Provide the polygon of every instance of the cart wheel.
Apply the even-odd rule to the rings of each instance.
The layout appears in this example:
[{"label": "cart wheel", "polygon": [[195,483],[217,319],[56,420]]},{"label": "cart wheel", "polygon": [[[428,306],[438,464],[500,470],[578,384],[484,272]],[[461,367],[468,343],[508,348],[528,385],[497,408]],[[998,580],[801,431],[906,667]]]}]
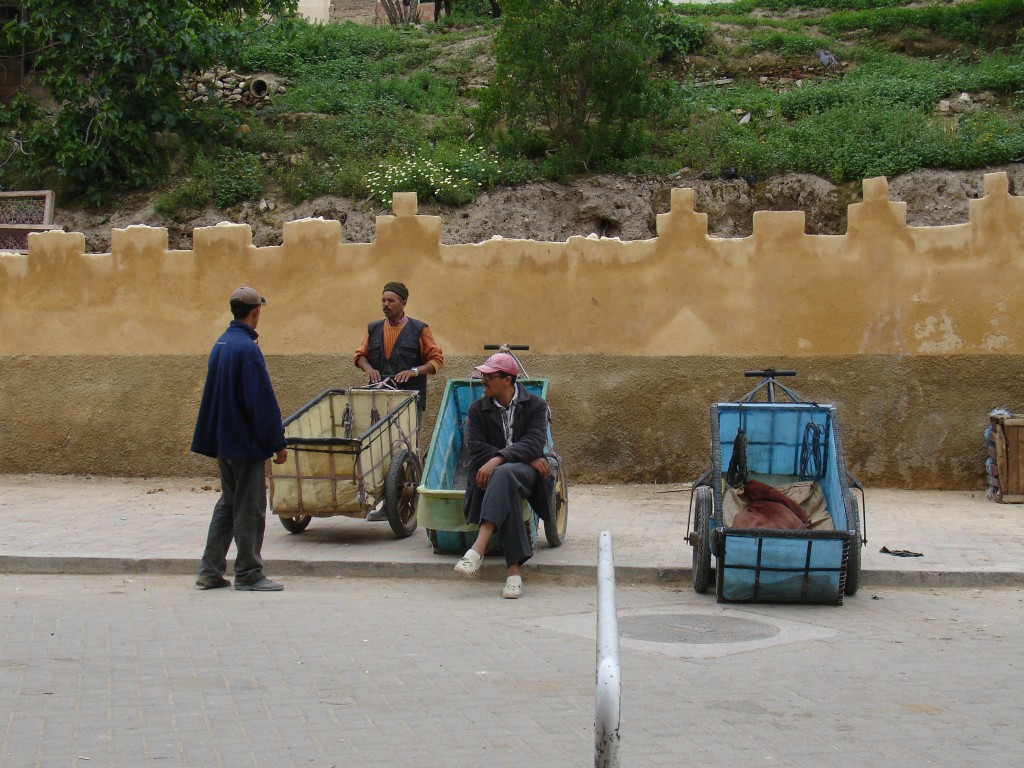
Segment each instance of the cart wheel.
[{"label": "cart wheel", "polygon": [[557,548],[564,542],[567,530],[569,505],[567,472],[563,463],[554,461],[556,475],[550,505],[551,522],[544,522],[544,531],[549,547]]},{"label": "cart wheel", "polygon": [[861,568],[862,541],[860,527],[860,519],[859,506],[851,490],[847,498],[847,508],[852,517],[848,522],[848,528],[854,531],[855,535],[850,542],[847,564],[844,594],[850,596],[855,595],[859,587],[859,579]]},{"label": "cart wheel", "polygon": [[713,504],[712,488],[705,486],[699,486],[696,490],[696,497],[694,529],[696,534],[696,540],[692,545],[692,570],[693,588],[698,593],[704,594],[709,587],[711,574],[711,552],[710,539]]},{"label": "cart wheel", "polygon": [[409,537],[417,528],[417,518],[418,488],[421,476],[421,466],[418,456],[407,449],[403,449],[395,454],[385,479],[384,490],[384,506],[388,521],[395,535],[399,538]]},{"label": "cart wheel", "polygon": [[283,527],[289,532],[293,534],[298,534],[304,531],[308,526],[311,520],[311,516],[307,515],[301,515],[293,517],[278,516]]}]

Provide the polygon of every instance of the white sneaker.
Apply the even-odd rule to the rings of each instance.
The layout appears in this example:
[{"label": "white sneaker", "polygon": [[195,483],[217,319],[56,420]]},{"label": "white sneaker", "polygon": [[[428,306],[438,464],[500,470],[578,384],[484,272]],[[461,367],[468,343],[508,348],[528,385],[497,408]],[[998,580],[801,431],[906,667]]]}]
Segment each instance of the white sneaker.
[{"label": "white sneaker", "polygon": [[460,560],[455,567],[455,571],[471,577],[477,573],[482,563],[482,555],[470,548]]},{"label": "white sneaker", "polygon": [[501,598],[512,599],[518,599],[522,594],[522,577],[517,575],[515,576],[509,576],[501,593]]}]

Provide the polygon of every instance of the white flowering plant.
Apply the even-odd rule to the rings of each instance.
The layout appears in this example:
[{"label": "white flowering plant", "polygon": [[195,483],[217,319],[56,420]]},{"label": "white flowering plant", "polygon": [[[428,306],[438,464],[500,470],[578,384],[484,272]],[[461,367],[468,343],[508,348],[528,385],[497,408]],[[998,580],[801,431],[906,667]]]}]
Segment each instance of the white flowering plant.
[{"label": "white flowering plant", "polygon": [[440,153],[431,159],[420,154],[411,154],[401,159],[384,162],[365,176],[365,184],[371,197],[384,204],[390,204],[394,192],[416,192],[420,201],[431,200],[450,205],[460,205],[470,202],[481,188],[489,188],[502,180],[502,169],[498,156],[482,147],[462,148],[452,153]]}]

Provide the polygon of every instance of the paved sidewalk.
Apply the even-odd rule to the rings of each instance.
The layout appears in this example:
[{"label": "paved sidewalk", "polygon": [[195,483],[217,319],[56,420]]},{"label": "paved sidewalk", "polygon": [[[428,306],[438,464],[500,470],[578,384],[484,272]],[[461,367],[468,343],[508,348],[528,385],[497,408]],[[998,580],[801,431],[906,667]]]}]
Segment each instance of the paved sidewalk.
[{"label": "paved sidewalk", "polygon": [[[198,478],[121,479],[34,475],[0,475],[0,572],[74,574],[168,573],[189,575],[196,570],[217,490],[217,480]],[[862,586],[940,586],[963,587],[1024,585],[1024,506],[988,502],[982,492],[867,490],[867,543],[863,555]],[[689,583],[691,550],[685,541],[689,492],[684,485],[570,486],[569,528],[565,544],[556,550],[548,548],[543,538],[526,572],[591,582],[595,579],[598,535],[603,529],[611,532],[619,583]],[[344,517],[314,519],[303,534],[289,535],[271,515],[263,551],[269,577],[320,576],[434,576],[450,572],[456,557],[433,554],[422,530],[403,540],[396,540],[388,525]],[[504,568],[498,558],[488,558],[483,577],[503,580]],[[879,553],[881,548],[919,552],[924,556],[903,558]]]}]

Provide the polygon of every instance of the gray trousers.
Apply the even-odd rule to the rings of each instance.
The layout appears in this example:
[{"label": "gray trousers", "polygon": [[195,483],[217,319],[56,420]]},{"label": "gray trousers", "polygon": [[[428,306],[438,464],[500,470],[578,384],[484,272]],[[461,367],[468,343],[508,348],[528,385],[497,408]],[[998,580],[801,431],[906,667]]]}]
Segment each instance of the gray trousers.
[{"label": "gray trousers", "polygon": [[532,557],[532,549],[523,519],[522,500],[528,498],[539,476],[528,463],[507,463],[499,466],[490,477],[482,500],[481,519],[491,522],[495,525],[507,566],[523,564]]},{"label": "gray trousers", "polygon": [[234,572],[236,583],[251,584],[263,579],[263,564],[261,550],[265,532],[267,503],[265,473],[265,461],[250,462],[222,459],[218,460],[221,478],[221,496],[214,508],[198,577],[208,580],[216,580],[224,575],[228,550],[233,539],[236,549]]}]

